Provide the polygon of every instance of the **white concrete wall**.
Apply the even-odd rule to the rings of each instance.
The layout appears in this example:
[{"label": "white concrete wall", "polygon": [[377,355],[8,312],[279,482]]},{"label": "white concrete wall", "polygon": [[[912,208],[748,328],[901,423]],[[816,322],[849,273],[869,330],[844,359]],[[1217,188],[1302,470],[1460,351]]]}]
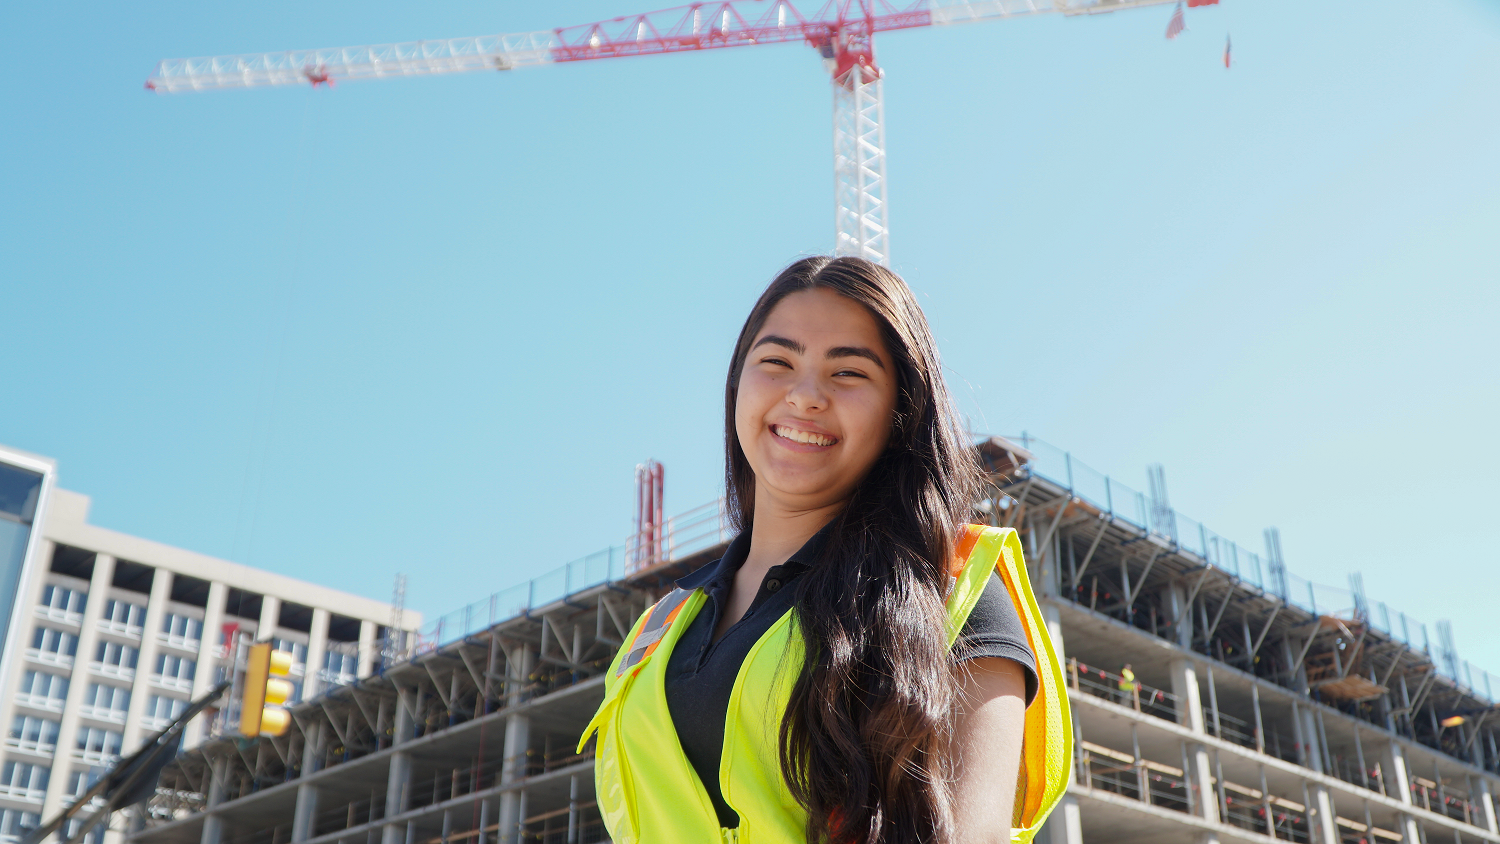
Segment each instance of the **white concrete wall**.
[{"label": "white concrete wall", "polygon": [[[304,696],[315,695],[333,614],[359,620],[363,639],[390,618],[390,606],[379,601],[90,525],[88,496],[52,488],[48,507],[38,515],[35,573],[18,597],[16,638],[1,681],[7,693],[0,695],[0,728],[6,731],[18,711],[59,721],[60,727],[46,798],[40,805],[0,796],[0,807],[50,814],[63,807],[70,773],[92,767],[75,753],[77,731],[93,725],[121,733],[126,755],[155,733],[156,726],[144,722],[153,697],[159,695],[185,701],[211,690],[219,657],[218,639],[225,618],[227,594],[232,587],[264,596],[259,622],[250,624],[259,640],[280,634],[308,645]],[[112,685],[131,687],[131,699],[124,725],[83,718],[79,710],[92,682],[111,682],[90,669],[101,632],[100,618],[109,599],[127,595],[111,586],[117,560],[126,560],[155,568],[150,595],[128,593],[130,600],[147,608],[138,649],[139,655],[133,680],[114,679]],[[36,664],[23,655],[38,619],[36,609],[45,584],[61,578],[49,570],[55,545],[66,545],[95,553],[95,567],[81,628],[52,624],[79,634],[79,646],[71,670]],[[18,687],[25,671],[40,669],[70,675],[70,686],[62,713],[45,713],[16,704],[12,691]],[[203,620],[202,637],[195,647],[186,648],[162,642],[162,619],[173,610]],[[162,684],[156,674],[156,657],[160,652],[197,660],[190,689]],[[181,605],[170,601],[173,581],[183,575],[209,582],[207,607]],[[278,631],[280,609],[286,601],[312,608],[312,631]],[[205,725],[200,718],[188,729],[187,747],[201,739]],[[412,630],[421,625],[421,615],[407,610],[403,619]],[[44,764],[43,757],[14,750],[15,759]],[[0,765],[11,754],[0,742]],[[105,639],[125,641],[118,633],[103,633]],[[105,843],[112,844],[120,835],[112,830]]]}]

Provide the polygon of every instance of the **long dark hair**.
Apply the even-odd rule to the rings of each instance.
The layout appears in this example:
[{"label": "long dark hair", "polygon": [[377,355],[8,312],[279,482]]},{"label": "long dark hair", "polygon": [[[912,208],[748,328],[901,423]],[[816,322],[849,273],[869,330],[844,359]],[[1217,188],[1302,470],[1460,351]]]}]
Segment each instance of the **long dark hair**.
[{"label": "long dark hair", "polygon": [[906,284],[892,271],[863,259],[816,257],[796,261],[779,274],[760,297],[743,326],[731,362],[725,393],[726,507],[736,529],[749,530],[754,520],[754,474],[739,444],[734,422],[738,382],[751,345],[773,308],[791,292],[829,289],[864,305],[877,321],[897,375],[897,402],[889,444],[834,521],[820,563],[799,579],[795,618],[805,642],[804,669],[794,684],[780,739],[780,764],[791,792],[806,809],[808,842],[901,844],[949,840],[953,828],[946,747],[951,734],[956,688],[943,624],[949,565],[960,525],[969,516],[982,475],[955,416],[927,321]]}]

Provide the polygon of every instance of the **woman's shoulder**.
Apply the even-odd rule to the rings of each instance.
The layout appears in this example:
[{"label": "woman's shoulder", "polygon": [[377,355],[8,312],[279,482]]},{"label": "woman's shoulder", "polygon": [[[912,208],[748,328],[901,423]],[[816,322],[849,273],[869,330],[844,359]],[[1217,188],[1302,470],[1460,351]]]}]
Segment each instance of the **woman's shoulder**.
[{"label": "woman's shoulder", "polygon": [[992,572],[954,645],[955,655],[961,660],[985,657],[1000,657],[1014,660],[1026,670],[1027,704],[1034,698],[1038,684],[1036,662],[1024,627],[1005,583],[998,573]]}]

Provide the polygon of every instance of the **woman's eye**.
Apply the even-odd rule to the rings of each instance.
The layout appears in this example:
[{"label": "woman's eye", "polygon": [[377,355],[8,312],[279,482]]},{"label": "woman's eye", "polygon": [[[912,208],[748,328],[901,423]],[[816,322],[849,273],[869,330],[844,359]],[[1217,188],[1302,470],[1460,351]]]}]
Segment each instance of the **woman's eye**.
[{"label": "woman's eye", "polygon": [[789,363],[782,359],[778,358],[766,358],[761,361],[763,363],[775,365],[788,368],[791,368]]},{"label": "woman's eye", "polygon": [[843,370],[835,373],[835,377],[855,377],[864,378],[865,376],[860,372],[849,370]]}]

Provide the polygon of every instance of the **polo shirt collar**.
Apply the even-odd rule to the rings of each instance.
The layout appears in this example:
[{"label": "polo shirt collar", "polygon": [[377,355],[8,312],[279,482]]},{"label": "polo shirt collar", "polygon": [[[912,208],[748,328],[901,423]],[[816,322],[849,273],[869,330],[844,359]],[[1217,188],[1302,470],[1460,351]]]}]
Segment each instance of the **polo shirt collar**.
[{"label": "polo shirt collar", "polygon": [[[687,590],[727,585],[747,558],[750,547],[750,531],[743,531],[731,541],[723,557],[698,569],[674,582],[677,587]],[[831,521],[816,533],[784,563],[779,567],[789,574],[799,574],[817,563],[828,537],[831,533],[833,522]]]}]

